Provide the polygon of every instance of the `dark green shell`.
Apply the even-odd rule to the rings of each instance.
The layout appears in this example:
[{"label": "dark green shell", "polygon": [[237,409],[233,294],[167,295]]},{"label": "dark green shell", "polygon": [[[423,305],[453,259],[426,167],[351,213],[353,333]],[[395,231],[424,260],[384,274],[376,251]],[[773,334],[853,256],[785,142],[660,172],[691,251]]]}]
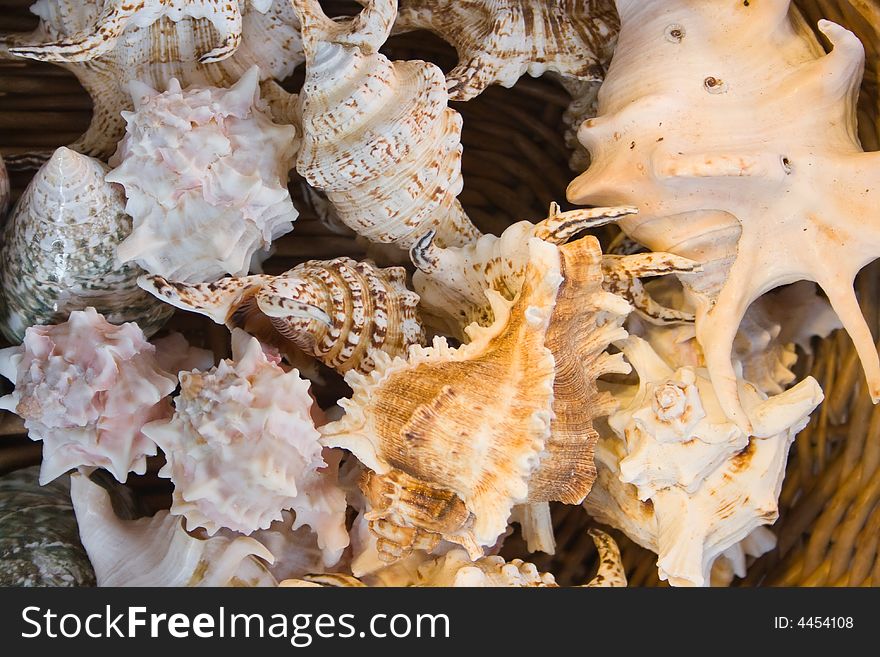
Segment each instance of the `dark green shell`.
[{"label": "dark green shell", "polygon": [[91,586],[95,584],[95,577],[88,557],[80,542],[77,524],[69,494],[69,476],[64,476],[41,488],[38,483],[39,465],[11,473],[0,478],[0,586]]}]

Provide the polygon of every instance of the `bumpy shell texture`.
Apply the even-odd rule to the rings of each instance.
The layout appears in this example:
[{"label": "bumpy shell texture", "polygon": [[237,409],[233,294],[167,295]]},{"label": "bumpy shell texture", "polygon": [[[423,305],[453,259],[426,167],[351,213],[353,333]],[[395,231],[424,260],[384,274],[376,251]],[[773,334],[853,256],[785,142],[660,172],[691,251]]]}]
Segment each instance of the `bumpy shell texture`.
[{"label": "bumpy shell texture", "polygon": [[622,529],[635,541],[657,552],[660,577],[674,585],[708,585],[712,564],[718,556],[748,536],[755,528],[775,521],[789,447],[824,396],[812,376],[780,395],[768,398],[747,382],[739,380],[739,394],[753,430],[749,435],[725,417],[705,369],[689,366],[673,371],[643,339],[632,336],[619,345],[640,376],[639,389],[617,393],[623,404],[607,421],[613,431],[602,438],[596,452],[600,475],[584,506],[599,520]]},{"label": "bumpy shell texture", "polygon": [[618,222],[625,232],[655,251],[669,251],[705,262],[703,273],[684,279],[697,307],[696,332],[724,413],[748,432],[748,421],[739,396],[730,352],[741,318],[752,301],[774,287],[806,278],[820,284],[856,345],[874,400],[880,398],[880,360],[851,286],[859,269],[880,255],[880,236],[864,218],[875,217],[880,200],[880,154],[863,152],[856,134],[855,105],[864,66],[864,49],[854,34],[827,20],[818,24],[834,48],[826,56],[810,30],[784,0],[745,3],[687,0],[664,2],[616,1],[622,23],[617,50],[599,96],[599,116],[584,123],[579,136],[592,155],[592,166],[568,187],[570,201],[589,205],[634,204],[641,212]]},{"label": "bumpy shell texture", "polygon": [[121,261],[134,261],[149,272],[174,280],[193,282],[211,281],[225,274],[246,275],[256,251],[267,248],[275,238],[290,231],[297,216],[286,185],[297,147],[295,127],[273,123],[260,99],[258,70],[252,67],[231,89],[209,88],[182,89],[175,79],[162,94],[136,81],[131,84],[136,111],[123,113],[128,130],[110,164],[116,167],[105,179],[122,184],[128,200],[126,209],[135,224],[132,233],[117,249]]},{"label": "bumpy shell texture", "polygon": [[273,563],[273,554],[253,538],[217,536],[206,539],[195,538],[183,530],[181,518],[160,510],[153,518],[122,520],[115,515],[108,492],[85,476],[77,474],[71,477],[71,496],[82,541],[94,569],[98,586],[273,586],[277,583],[264,562]]},{"label": "bumpy shell texture", "polygon": [[159,368],[154,346],[147,342],[141,330],[131,322],[118,327],[109,323],[92,308],[72,312],[68,321],[62,324],[28,328],[22,346],[0,350],[0,373],[15,384],[14,392],[0,399],[0,407],[23,416],[30,439],[44,442],[40,483],[48,483],[72,468],[106,467],[118,481],[124,482],[130,470],[141,475],[146,471],[146,456],[156,455],[156,445],[141,432],[145,423],[171,415],[171,406],[167,397],[176,387],[175,377]]},{"label": "bumpy shell texture", "polygon": [[148,337],[157,331],[174,312],[137,287],[136,279],[143,272],[133,264],[119,264],[116,258],[116,248],[131,232],[131,218],[125,214],[125,200],[122,189],[103,180],[108,168],[99,161],[62,147],[36,173],[3,229],[3,243],[0,249],[0,331],[11,341],[20,342],[27,327],[64,321],[70,312],[92,306],[112,323],[136,322]]},{"label": "bumpy shell texture", "polygon": [[405,528],[410,538],[421,539],[433,533],[464,546],[473,557],[481,554],[480,546],[492,545],[505,529],[512,507],[529,499],[529,478],[538,467],[550,433],[553,395],[554,363],[550,350],[544,344],[561,282],[560,257],[555,247],[536,238],[529,241],[530,258],[521,292],[512,303],[491,292],[495,321],[490,327],[471,327],[469,343],[454,350],[439,336],[430,348],[411,347],[408,360],[386,358],[366,377],[350,371],[346,378],[354,391],[353,398],[340,402],[347,413],[342,419],[321,428],[324,444],[348,449],[373,472],[373,483],[364,487],[373,508],[368,516],[375,532],[383,523]]},{"label": "bumpy shell texture", "polygon": [[318,432],[310,415],[313,402],[307,382],[295,370],[287,372],[265,355],[258,341],[237,328],[233,333],[233,360],[225,360],[208,372],[184,372],[180,374],[181,394],[176,398],[173,418],[148,424],[143,432],[158,444],[166,455],[167,464],[158,474],[171,479],[175,486],[171,513],[185,516],[188,528],[204,527],[212,536],[222,527],[248,534],[282,518],[282,510],[292,509],[297,513],[294,528],[308,524],[318,536],[320,547],[337,560],[349,540],[345,528],[345,496],[336,484],[335,472],[327,471]]},{"label": "bumpy shell texture", "polygon": [[404,356],[411,345],[423,343],[424,333],[417,311],[419,296],[405,287],[406,271],[399,267],[380,269],[368,261],[359,262],[343,257],[328,261],[308,261],[278,276],[262,275],[222,279],[210,284],[184,284],[170,282],[160,277],[143,277],[138,283],[157,297],[177,307],[203,314],[232,328],[239,327],[288,354],[293,349],[302,351],[341,373],[352,369],[365,374],[375,367],[375,354],[381,351],[393,357]]},{"label": "bumpy shell texture", "polygon": [[400,14],[394,28],[406,30],[428,29],[453,45],[458,53],[460,62],[447,76],[451,99],[460,101],[474,98],[489,85],[495,83],[511,88],[524,73],[536,77],[550,71],[575,81],[600,81],[604,74],[604,64],[610,57],[617,35],[618,21],[612,0],[401,0]]},{"label": "bumpy shell texture", "polygon": [[[252,65],[257,65],[266,78],[285,79],[303,59],[298,22],[288,0],[262,0],[258,2],[216,2],[142,3],[139,11],[136,3],[127,3],[138,15],[125,17],[118,2],[99,3],[74,0],[38,0],[30,10],[40,18],[40,25],[33,33],[12,35],[9,39],[11,55],[56,62],[74,74],[93,99],[93,116],[88,131],[70,147],[75,150],[102,158],[110,157],[124,133],[125,125],[120,112],[133,109],[127,86],[129,80],[138,80],[157,89],[165,89],[172,78],[178,79],[184,87],[197,84],[224,87],[232,86]],[[221,43],[214,23],[231,27],[228,36],[240,41],[235,52],[219,61],[206,55]],[[104,7],[113,15],[113,36],[109,38],[107,17],[101,13]],[[217,55],[231,54],[222,50]]]},{"label": "bumpy shell texture", "polygon": [[371,0],[359,15],[347,23],[333,22],[323,13],[317,0],[292,0],[301,21],[306,59],[306,78],[300,97],[304,137],[296,169],[311,185],[325,192],[344,224],[373,242],[393,244],[405,250],[432,228],[443,245],[464,244],[479,235],[456,198],[462,188],[461,165],[461,116],[447,106],[449,98],[443,73],[437,66],[423,61],[391,61],[378,52],[389,33],[396,14],[396,0]]}]

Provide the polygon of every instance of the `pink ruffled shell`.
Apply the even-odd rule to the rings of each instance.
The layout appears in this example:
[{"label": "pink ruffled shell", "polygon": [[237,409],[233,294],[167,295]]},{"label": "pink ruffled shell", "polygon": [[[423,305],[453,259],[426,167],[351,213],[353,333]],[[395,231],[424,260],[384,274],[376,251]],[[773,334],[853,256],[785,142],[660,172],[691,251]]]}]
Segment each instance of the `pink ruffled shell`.
[{"label": "pink ruffled shell", "polygon": [[176,387],[176,378],[159,367],[155,347],[147,341],[141,329],[134,322],[115,327],[90,307],[83,311],[73,311],[65,324],[28,327],[22,345],[0,350],[0,374],[14,382],[15,391],[0,399],[0,407],[23,416],[30,439],[44,442],[40,484],[46,484],[73,468],[104,467],[118,480],[124,483],[129,472],[145,473],[146,457],[156,455],[156,445],[140,431],[145,423],[171,415],[171,406],[167,397]]}]

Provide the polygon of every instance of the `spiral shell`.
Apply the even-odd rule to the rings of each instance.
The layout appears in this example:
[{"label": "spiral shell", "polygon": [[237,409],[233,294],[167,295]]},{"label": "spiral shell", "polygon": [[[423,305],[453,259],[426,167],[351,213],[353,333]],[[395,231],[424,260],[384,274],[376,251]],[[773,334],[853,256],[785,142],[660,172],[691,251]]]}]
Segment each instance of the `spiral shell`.
[{"label": "spiral shell", "polygon": [[222,279],[214,283],[189,285],[170,282],[160,277],[143,277],[138,284],[159,298],[177,307],[207,315],[218,323],[224,323],[231,328],[239,327],[288,353],[293,349],[300,350],[340,372],[355,371],[366,373],[375,368],[377,352],[383,352],[393,357],[405,355],[411,345],[422,344],[424,333],[417,313],[418,295],[405,287],[405,269],[397,267],[381,269],[369,262],[359,262],[343,257],[328,261],[308,261],[278,276],[262,275]]},{"label": "spiral shell", "polygon": [[406,250],[428,230],[435,229],[438,241],[445,245],[464,244],[479,235],[456,198],[461,189],[461,116],[446,105],[449,99],[442,70],[424,61],[390,61],[378,51],[387,37],[396,14],[396,0],[371,0],[361,14],[347,23],[336,23],[325,16],[316,0],[292,0],[301,21],[306,59],[306,78],[300,97],[304,138],[297,162],[297,171],[312,185],[326,193],[342,221],[357,233],[374,242],[389,243]]},{"label": "spiral shell", "polygon": [[106,166],[99,161],[62,147],[39,170],[25,191],[3,229],[3,243],[0,249],[0,331],[11,341],[20,342],[28,326],[65,321],[71,311],[93,307],[113,323],[136,322],[148,337],[156,332],[173,312],[138,288],[135,280],[143,272],[133,264],[118,264],[117,247],[131,234],[131,219],[124,211],[125,201],[120,188],[105,182]]}]

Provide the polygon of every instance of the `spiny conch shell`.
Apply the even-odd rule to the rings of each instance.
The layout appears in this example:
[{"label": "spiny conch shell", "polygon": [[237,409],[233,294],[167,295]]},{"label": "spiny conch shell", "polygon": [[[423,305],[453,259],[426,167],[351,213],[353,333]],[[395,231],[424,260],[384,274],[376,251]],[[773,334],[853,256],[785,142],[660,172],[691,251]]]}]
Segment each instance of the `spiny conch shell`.
[{"label": "spiny conch shell", "polygon": [[292,509],[297,513],[293,529],[308,524],[316,534],[328,563],[336,562],[349,541],[345,528],[345,496],[336,485],[336,471],[327,467],[311,413],[313,401],[309,394],[309,384],[294,370],[287,372],[266,356],[259,342],[238,328],[232,333],[233,360],[225,360],[207,372],[182,372],[179,376],[181,387],[172,419],[153,422],[143,428],[144,433],[161,447],[168,461],[158,475],[171,479],[175,486],[171,510],[172,514],[185,516],[188,530],[203,526],[212,536],[222,527],[246,534],[269,527],[272,521],[282,519],[282,510]]},{"label": "spiny conch shell", "polygon": [[469,343],[453,350],[441,336],[429,348],[411,347],[408,359],[392,359],[380,353],[375,370],[366,376],[351,370],[346,376],[354,397],[339,402],[347,414],[340,420],[321,427],[324,445],[348,448],[370,471],[362,485],[371,508],[367,516],[373,531],[381,537],[379,548],[389,562],[417,547],[429,547],[441,538],[464,546],[473,559],[483,555],[481,546],[491,546],[506,529],[512,507],[529,499],[529,481],[539,466],[550,435],[553,396],[554,360],[550,350],[544,345],[562,278],[561,259],[555,246],[537,239],[528,240],[529,262],[520,293],[512,303],[489,290],[495,321],[490,327],[471,326]]},{"label": "spiny conch shell", "polygon": [[9,206],[10,198],[10,185],[8,173],[4,162],[2,156],[0,156],[0,221],[4,218]]},{"label": "spiny conch shell", "polygon": [[428,29],[456,47],[460,62],[447,76],[451,100],[468,100],[478,95],[492,83],[511,88],[525,72],[535,78],[549,71],[576,81],[601,81],[604,75],[604,66],[610,58],[617,35],[618,21],[612,0],[401,0],[400,14],[395,24],[395,31]]},{"label": "spiny conch shell", "polygon": [[136,279],[143,272],[133,264],[119,264],[116,258],[117,247],[131,232],[131,218],[125,214],[125,199],[120,187],[105,182],[104,177],[108,169],[102,162],[62,147],[42,166],[28,186],[5,225],[0,253],[0,331],[11,341],[20,342],[27,327],[64,321],[70,312],[92,306],[115,325],[134,320],[148,337],[156,332],[174,311],[156,300],[137,287]]},{"label": "spiny conch shell", "polygon": [[297,147],[295,127],[272,123],[260,98],[257,68],[252,68],[232,88],[182,88],[172,79],[168,91],[160,93],[136,81],[131,86],[136,111],[123,113],[128,131],[110,162],[116,168],[105,177],[107,181],[123,184],[128,201],[126,208],[134,223],[133,233],[118,246],[120,261],[134,261],[149,272],[174,280],[193,282],[211,281],[225,274],[246,275],[255,252],[268,248],[274,239],[290,231],[297,216],[286,185]]},{"label": "spiny conch shell", "polygon": [[623,407],[607,420],[613,432],[603,436],[595,453],[601,476],[584,505],[598,520],[624,530],[634,541],[657,552],[660,577],[675,585],[707,585],[713,560],[756,528],[775,521],[789,447],[824,396],[812,376],[782,394],[768,398],[747,382],[738,380],[739,393],[753,431],[748,435],[725,417],[705,369],[685,366],[673,371],[643,339],[633,336],[618,344],[641,378],[637,390],[616,394]]},{"label": "spiny conch shell", "polygon": [[357,262],[345,256],[328,261],[308,261],[278,276],[262,275],[222,279],[213,283],[188,285],[170,282],[160,277],[142,277],[138,284],[159,298],[177,307],[206,315],[218,323],[242,328],[285,353],[298,349],[342,373],[354,369],[365,374],[375,367],[375,353],[382,351],[391,356],[405,355],[410,345],[423,343],[424,334],[417,312],[419,296],[405,287],[405,269],[397,267],[381,269],[369,262]]},{"label": "spiny conch shell", "polygon": [[390,61],[378,52],[389,33],[396,14],[396,0],[371,0],[361,14],[347,22],[333,22],[323,13],[317,0],[292,0],[302,23],[307,75],[300,97],[304,137],[296,170],[313,186],[325,192],[345,224],[371,241],[394,244],[406,250],[429,229],[435,229],[438,241],[445,245],[465,244],[479,235],[456,198],[462,188],[460,139],[462,124],[460,115],[449,107],[444,73],[435,65],[422,61]]},{"label": "spiny conch shell", "polygon": [[[100,35],[95,30],[100,23],[102,6],[98,3],[73,0],[39,0],[30,8],[40,19],[40,26],[32,33],[7,36],[10,54],[46,61],[55,61],[75,75],[93,99],[93,116],[87,132],[70,146],[75,150],[103,158],[110,156],[124,133],[124,121],[119,113],[132,108],[127,86],[130,80],[138,80],[156,89],[165,89],[172,78],[177,78],[183,86],[200,85],[227,87],[233,84],[253,65],[258,65],[265,78],[281,80],[289,76],[303,60],[298,21],[288,0],[263,0],[238,5],[241,9],[241,42],[235,53],[221,61],[203,62],[202,57],[218,44],[218,34],[209,19],[194,17],[197,3],[188,2],[183,11],[145,22],[139,19],[128,20],[120,37],[102,42],[113,49],[99,55],[100,48],[93,48],[77,54],[66,55],[48,44],[74,40],[85,34]],[[224,3],[223,11],[236,12],[236,2]]]},{"label": "spiny conch shell", "polygon": [[156,455],[156,445],[142,432],[143,424],[172,414],[168,396],[176,387],[175,377],[159,368],[154,346],[147,342],[142,331],[133,322],[117,326],[109,323],[92,308],[72,312],[67,322],[56,325],[30,327],[27,331],[22,345],[0,350],[0,373],[15,384],[14,392],[0,399],[0,407],[23,416],[30,439],[44,442],[40,483],[48,483],[72,468],[107,468],[118,481],[125,482],[129,471],[142,475],[146,469],[146,457]]},{"label": "spiny conch shell", "polygon": [[856,132],[855,105],[864,66],[864,49],[856,36],[825,19],[818,26],[834,47],[826,56],[812,32],[785,0],[744,3],[722,2],[616,0],[622,23],[617,50],[599,96],[599,116],[584,123],[578,136],[591,153],[593,164],[570,185],[567,195],[572,202],[591,205],[635,204],[641,212],[618,221],[625,232],[654,251],[669,251],[705,262],[702,274],[683,278],[697,307],[696,332],[724,413],[749,432],[730,352],[741,318],[751,302],[772,288],[803,279],[816,281],[825,292],[854,342],[865,370],[872,398],[880,400],[880,359],[851,285],[856,272],[880,254],[880,239],[868,228],[880,202],[880,153],[863,153]]},{"label": "spiny conch shell", "polygon": [[181,518],[160,510],[151,518],[124,521],[115,515],[108,492],[85,476],[75,473],[71,478],[71,496],[82,542],[94,569],[98,586],[275,586],[277,580],[269,573],[267,563],[272,564],[273,555],[267,548],[252,538],[219,536],[203,539],[192,536],[183,529]]}]

